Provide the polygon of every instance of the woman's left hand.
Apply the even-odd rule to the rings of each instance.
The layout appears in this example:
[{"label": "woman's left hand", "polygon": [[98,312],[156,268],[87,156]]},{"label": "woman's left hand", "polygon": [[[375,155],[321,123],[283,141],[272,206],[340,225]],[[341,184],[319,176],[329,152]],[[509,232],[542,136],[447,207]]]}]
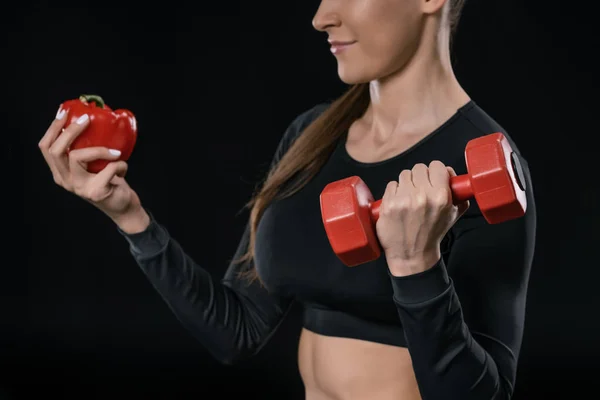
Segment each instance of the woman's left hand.
[{"label": "woman's left hand", "polygon": [[439,161],[432,161],[428,168],[424,163],[417,164],[410,170],[403,170],[399,176],[399,180],[390,182],[387,186],[380,205],[379,216],[376,226],[376,231],[391,273],[395,276],[406,276],[422,272],[434,266],[441,257],[440,243],[447,232],[469,207],[469,200],[454,206],[450,184],[450,178],[457,175],[452,167],[448,167]]}]

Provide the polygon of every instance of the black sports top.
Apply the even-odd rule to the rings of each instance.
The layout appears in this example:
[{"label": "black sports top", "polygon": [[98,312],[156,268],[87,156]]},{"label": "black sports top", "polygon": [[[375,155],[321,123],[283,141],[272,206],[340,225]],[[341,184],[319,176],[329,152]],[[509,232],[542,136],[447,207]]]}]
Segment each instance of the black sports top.
[{"label": "black sports top", "polygon": [[[204,269],[192,260],[150,212],[151,224],[143,233],[129,234],[119,231],[128,241],[135,260],[176,316],[216,359],[228,364],[253,355],[263,347],[282,321],[293,302],[301,303],[304,310],[304,327],[318,334],[360,339],[409,348],[422,399],[509,399],[513,392],[523,331],[527,288],[534,251],[536,215],[531,179],[526,159],[521,158],[526,180],[528,208],[525,217],[491,226],[484,219],[475,201],[444,239],[441,260],[428,271],[407,277],[394,277],[389,273],[384,256],[373,262],[350,268],[342,264],[332,251],[324,230],[320,213],[319,194],[327,183],[353,175],[361,176],[376,198],[382,198],[386,183],[397,178],[401,170],[437,159],[453,167],[458,175],[467,173],[463,150],[471,138],[502,131],[518,153],[517,146],[501,127],[472,100],[440,127],[408,150],[392,158],[376,163],[360,163],[346,153],[344,136],[318,175],[294,196],[274,203],[266,210],[257,230],[255,265],[231,265],[221,281],[215,279]],[[298,116],[285,131],[272,162],[277,162],[306,126],[329,105],[320,104]],[[236,276],[239,269],[255,267],[265,285],[249,284]],[[248,242],[247,227],[234,258],[243,254]]]}]

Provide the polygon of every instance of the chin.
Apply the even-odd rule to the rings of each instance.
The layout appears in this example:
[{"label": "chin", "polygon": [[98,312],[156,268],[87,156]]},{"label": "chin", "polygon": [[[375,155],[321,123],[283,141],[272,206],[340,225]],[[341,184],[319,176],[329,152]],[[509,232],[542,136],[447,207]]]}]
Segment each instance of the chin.
[{"label": "chin", "polygon": [[340,62],[338,65],[338,75],[341,81],[349,85],[359,84],[363,83],[367,83],[377,79],[377,75],[367,71],[363,69],[358,66],[354,66],[350,67],[347,65],[342,65]]}]

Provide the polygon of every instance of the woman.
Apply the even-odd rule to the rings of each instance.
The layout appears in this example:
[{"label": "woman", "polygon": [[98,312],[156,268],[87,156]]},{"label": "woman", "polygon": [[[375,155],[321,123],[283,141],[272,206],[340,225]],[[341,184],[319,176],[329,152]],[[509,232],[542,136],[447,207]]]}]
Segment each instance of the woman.
[{"label": "woman", "polygon": [[[298,116],[283,135],[267,178],[250,203],[250,220],[231,265],[220,283],[192,260],[146,208],[124,178],[128,164],[114,161],[97,175],[85,172],[85,163],[95,159],[115,160],[117,155],[104,148],[79,149],[66,156],[65,149],[89,123],[84,119],[61,132],[65,119],[62,108],[39,144],[57,184],[89,201],[113,220],[138,264],[178,318],[219,361],[230,364],[254,355],[267,343],[295,301],[304,306],[304,324],[298,350],[299,366],[308,399],[430,400],[435,399],[510,399],[513,393],[523,330],[526,292],[533,255],[536,217],[528,166],[522,158],[526,180],[528,207],[525,217],[495,225],[487,224],[475,202],[452,205],[448,179],[457,173],[466,173],[464,149],[470,139],[505,130],[471,100],[452,73],[449,42],[464,0],[322,0],[313,22],[316,29],[327,34],[341,79],[352,87],[333,104],[320,104]],[[320,217],[319,194],[327,183],[358,174],[377,197],[384,197],[376,232],[384,251],[381,259],[348,269],[332,252]]]}]

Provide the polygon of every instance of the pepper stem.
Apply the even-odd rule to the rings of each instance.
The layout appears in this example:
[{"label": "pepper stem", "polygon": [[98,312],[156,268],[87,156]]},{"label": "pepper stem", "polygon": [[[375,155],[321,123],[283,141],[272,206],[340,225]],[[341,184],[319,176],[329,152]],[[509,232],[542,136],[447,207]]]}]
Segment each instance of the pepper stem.
[{"label": "pepper stem", "polygon": [[90,94],[88,95],[81,95],[78,99],[87,104],[91,102],[95,103],[97,107],[102,108],[104,108],[105,103],[101,96]]}]

